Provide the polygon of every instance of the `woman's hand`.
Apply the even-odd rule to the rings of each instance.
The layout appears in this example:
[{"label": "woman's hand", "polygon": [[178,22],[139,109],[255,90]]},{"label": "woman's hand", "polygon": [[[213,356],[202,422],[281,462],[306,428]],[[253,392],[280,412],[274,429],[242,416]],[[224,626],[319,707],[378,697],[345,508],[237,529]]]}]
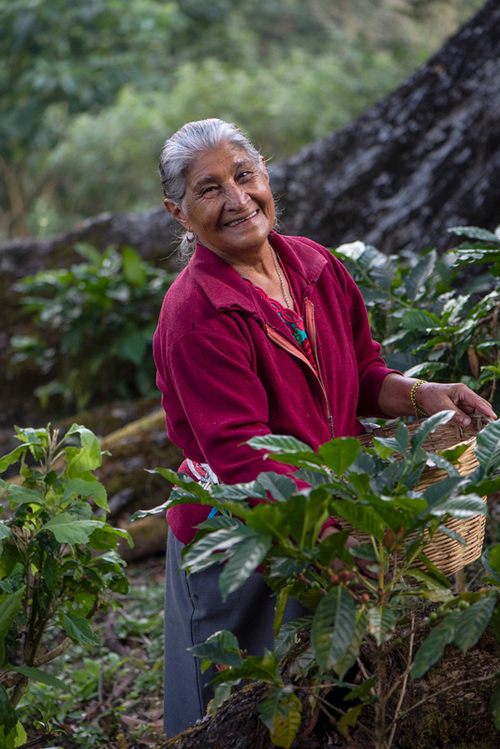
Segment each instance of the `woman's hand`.
[{"label": "woman's hand", "polygon": [[410,397],[412,387],[419,383],[414,391],[414,399],[419,409],[430,415],[445,410],[451,410],[455,412],[453,420],[461,426],[465,427],[470,424],[470,415],[476,411],[491,419],[498,419],[489,402],[462,383],[454,383],[444,384],[429,382],[423,382],[395,373],[390,373],[383,381],[379,391],[378,404],[383,413],[392,418],[405,415],[415,415],[415,409]]},{"label": "woman's hand", "polygon": [[456,413],[452,419],[465,428],[471,421],[469,415],[475,412],[479,412],[490,418],[497,419],[496,415],[488,401],[483,398],[462,383],[446,384],[421,382],[415,392],[415,399],[419,408],[430,415],[443,410],[452,410]]}]

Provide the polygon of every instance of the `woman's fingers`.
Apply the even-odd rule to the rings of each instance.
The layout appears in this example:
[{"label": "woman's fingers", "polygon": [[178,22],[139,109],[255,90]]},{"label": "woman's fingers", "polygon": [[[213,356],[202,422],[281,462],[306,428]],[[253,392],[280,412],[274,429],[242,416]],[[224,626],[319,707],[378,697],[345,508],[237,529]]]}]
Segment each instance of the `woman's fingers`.
[{"label": "woman's fingers", "polygon": [[428,383],[422,383],[416,392],[417,403],[420,408],[430,414],[443,410],[451,410],[455,412],[454,420],[462,426],[470,425],[469,415],[477,411],[490,418],[497,419],[496,415],[488,401],[483,398],[462,383],[454,384]]}]

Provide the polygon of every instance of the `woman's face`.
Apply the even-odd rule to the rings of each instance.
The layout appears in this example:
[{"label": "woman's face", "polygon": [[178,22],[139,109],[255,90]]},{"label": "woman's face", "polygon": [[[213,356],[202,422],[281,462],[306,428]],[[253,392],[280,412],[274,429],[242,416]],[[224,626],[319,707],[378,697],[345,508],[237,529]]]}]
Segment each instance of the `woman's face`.
[{"label": "woman's face", "polygon": [[267,239],[274,222],[274,206],[267,173],[264,164],[256,164],[244,150],[232,144],[223,144],[213,150],[204,152],[197,157],[188,171],[186,183],[186,192],[180,207],[175,205],[171,200],[165,200],[166,209],[188,230],[195,233],[200,242],[232,265],[256,257],[267,244]]}]

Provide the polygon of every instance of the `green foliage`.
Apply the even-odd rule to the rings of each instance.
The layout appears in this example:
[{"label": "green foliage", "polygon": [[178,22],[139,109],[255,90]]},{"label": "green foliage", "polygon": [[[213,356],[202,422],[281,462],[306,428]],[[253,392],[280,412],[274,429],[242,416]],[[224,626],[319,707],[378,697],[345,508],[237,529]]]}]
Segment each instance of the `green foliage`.
[{"label": "green foliage", "polygon": [[[116,594],[120,607],[93,618],[93,631],[103,641],[101,645],[83,645],[76,643],[54,662],[45,667],[52,673],[64,673],[65,690],[40,682],[31,682],[17,709],[21,721],[28,727],[30,740],[50,733],[50,742],[66,749],[103,749],[103,735],[109,745],[127,742],[131,746],[141,746],[151,743],[152,736],[147,731],[148,724],[160,714],[163,702],[163,643],[164,563],[155,564],[150,558],[144,566],[133,565],[127,568],[130,587],[126,594]],[[50,743],[48,735],[43,746]]]},{"label": "green foliage", "polygon": [[[336,685],[347,690],[346,705],[328,706],[327,714],[336,711],[336,728],[347,736],[352,725],[364,729],[364,705],[371,705],[375,713],[374,747],[389,749],[403,702],[397,700],[409,677],[420,678],[440,659],[447,644],[454,643],[465,653],[473,647],[490,621],[500,618],[500,547],[494,547],[485,559],[490,587],[454,595],[448,580],[423,553],[437,532],[448,532],[444,525],[449,518],[465,518],[488,512],[481,496],[487,481],[491,492],[500,490],[500,421],[488,424],[479,437],[476,453],[480,465],[469,476],[461,476],[451,461],[458,458],[455,450],[430,455],[422,446],[427,437],[452,418],[452,412],[443,412],[427,419],[411,436],[405,424],[399,426],[394,439],[375,439],[373,447],[361,449],[357,439],[338,438],[320,447],[317,453],[292,437],[268,436],[251,439],[249,444],[298,469],[297,477],[306,478],[312,487],[299,492],[290,480],[276,474],[261,474],[254,483],[234,486],[217,485],[207,490],[182,475],[156,469],[176,484],[166,507],[184,503],[210,503],[223,512],[200,525],[194,541],[183,550],[183,567],[191,574],[223,561],[219,584],[224,599],[263,564],[265,579],[277,595],[275,619],[278,649],[258,657],[241,651],[233,634],[221,631],[191,650],[203,660],[204,669],[214,662],[224,667],[215,678],[214,710],[228,697],[231,688],[246,679],[260,679],[268,686],[260,712],[276,746],[290,747],[300,724],[300,703],[295,692],[305,687],[299,677],[307,674],[311,698],[322,708],[324,687]],[[313,610],[312,621],[297,623],[297,631],[310,628],[309,644],[292,668],[297,680],[285,685],[280,672],[277,652],[283,652],[283,641],[289,640],[295,623],[280,627],[286,598],[294,597]],[[334,533],[320,542],[321,527],[330,515],[358,531],[369,534],[369,540],[353,545],[347,543],[349,530]],[[386,679],[388,658],[403,642],[407,642],[407,666],[403,674]],[[430,458],[447,472],[445,477],[422,491],[417,485]],[[370,660],[354,678],[353,670],[364,642],[370,643]],[[416,621],[416,613],[431,603],[441,604],[432,620]],[[249,506],[248,497],[262,497],[267,490],[276,501]],[[417,648],[413,642],[429,624],[431,629]],[[348,705],[353,698],[359,701],[353,708]]]},{"label": "green foliage", "polygon": [[52,374],[53,379],[39,387],[37,391],[43,406],[47,405],[51,396],[60,396],[67,408],[83,409],[91,399],[128,398],[147,395],[152,392],[155,378],[151,347],[159,306],[174,276],[143,261],[135,251],[126,247],[121,254],[111,247],[101,255],[89,245],[78,245],[77,249],[87,261],[69,269],[45,271],[23,280],[18,286],[23,308],[32,315],[41,337],[14,337],[11,342],[15,351],[13,363],[35,365],[45,377]]},{"label": "green foliage", "polygon": [[30,680],[61,689],[67,689],[66,682],[45,669],[46,665],[63,653],[72,642],[88,645],[100,643],[92,629],[92,620],[98,612],[107,610],[112,604],[112,595],[128,590],[122,562],[116,552],[119,537],[131,540],[127,532],[109,527],[104,517],[95,518],[89,499],[104,510],[108,509],[105,489],[91,473],[101,464],[100,446],[96,437],[85,427],[74,424],[60,441],[57,432],[46,429],[15,429],[22,444],[0,460],[0,473],[5,472],[9,466],[20,463],[20,480],[11,482],[0,480],[0,491],[11,510],[0,524],[0,726],[8,746],[16,747],[24,742],[16,708]]},{"label": "green foliage", "polygon": [[[476,227],[454,227],[451,233],[471,238],[439,257],[434,249],[422,256],[413,255],[405,258],[384,255],[373,247],[357,242],[337,248],[332,252],[345,263],[361,290],[367,307],[373,336],[382,343],[388,365],[401,369],[409,376],[446,381],[463,381],[500,408],[497,382],[500,375],[500,329],[498,324],[500,275],[500,239],[498,235]],[[450,286],[461,282],[463,268],[467,269],[467,292]]]}]

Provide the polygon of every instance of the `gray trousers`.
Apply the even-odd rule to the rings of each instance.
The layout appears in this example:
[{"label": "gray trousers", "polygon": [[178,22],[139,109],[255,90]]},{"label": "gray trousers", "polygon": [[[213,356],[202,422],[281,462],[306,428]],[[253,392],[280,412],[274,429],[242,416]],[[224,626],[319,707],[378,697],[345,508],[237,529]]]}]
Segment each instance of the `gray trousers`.
[{"label": "gray trousers", "polygon": [[[196,644],[202,643],[212,634],[224,628],[235,634],[242,648],[247,650],[250,655],[263,655],[264,649],[273,647],[273,623],[276,598],[271,597],[272,593],[260,573],[254,573],[246,583],[223,603],[218,584],[220,564],[188,577],[180,568],[182,544],[169,532],[167,552],[165,612],[165,661],[164,730],[168,737],[172,737],[205,716],[208,701],[213,697],[213,692],[208,683],[217,673],[213,666],[202,675],[200,669],[201,659],[193,657],[186,649]],[[284,621],[312,613],[296,601],[289,601],[286,608]]]}]

